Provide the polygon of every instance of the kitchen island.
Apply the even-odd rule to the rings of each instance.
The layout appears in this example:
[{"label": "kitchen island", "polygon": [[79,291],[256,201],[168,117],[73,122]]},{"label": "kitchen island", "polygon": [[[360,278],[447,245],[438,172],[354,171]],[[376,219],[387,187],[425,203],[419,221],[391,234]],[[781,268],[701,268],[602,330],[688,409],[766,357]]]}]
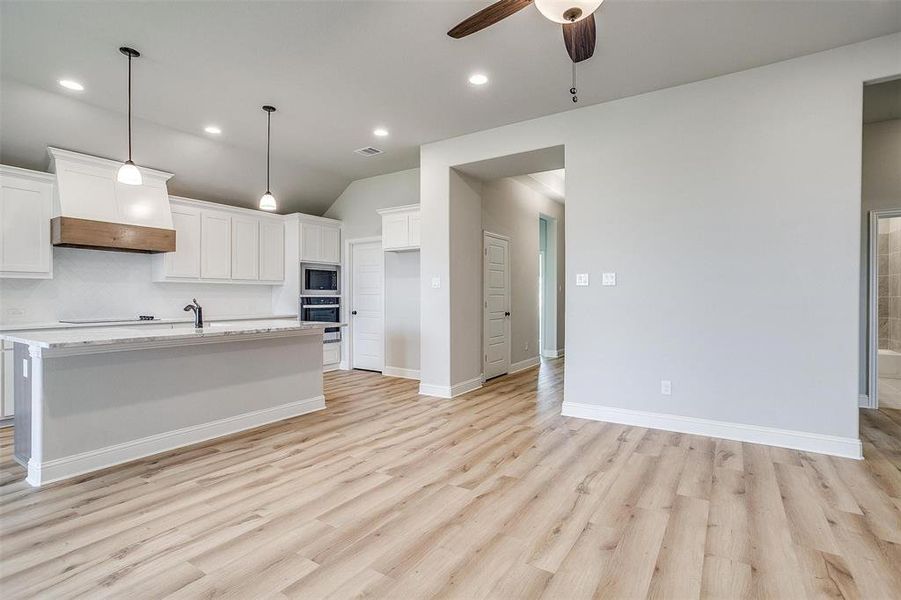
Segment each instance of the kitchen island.
[{"label": "kitchen island", "polygon": [[292,319],[211,322],[201,330],[188,323],[54,329],[6,332],[0,337],[14,344],[15,412],[15,458],[27,468],[27,481],[35,487],[128,461],[325,408],[322,381],[322,332],[330,324],[302,322]]}]

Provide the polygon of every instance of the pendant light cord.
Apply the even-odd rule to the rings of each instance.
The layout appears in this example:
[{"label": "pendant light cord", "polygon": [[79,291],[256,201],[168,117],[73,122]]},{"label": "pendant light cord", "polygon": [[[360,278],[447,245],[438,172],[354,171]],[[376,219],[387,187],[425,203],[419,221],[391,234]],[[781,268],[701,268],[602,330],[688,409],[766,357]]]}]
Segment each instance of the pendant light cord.
[{"label": "pendant light cord", "polygon": [[128,85],[127,89],[128,101],[128,161],[132,161],[132,77],[131,73],[132,61],[132,57],[130,53],[128,56]]},{"label": "pendant light cord", "polygon": [[267,190],[266,194],[270,193],[270,157],[271,135],[271,112],[267,110]]}]

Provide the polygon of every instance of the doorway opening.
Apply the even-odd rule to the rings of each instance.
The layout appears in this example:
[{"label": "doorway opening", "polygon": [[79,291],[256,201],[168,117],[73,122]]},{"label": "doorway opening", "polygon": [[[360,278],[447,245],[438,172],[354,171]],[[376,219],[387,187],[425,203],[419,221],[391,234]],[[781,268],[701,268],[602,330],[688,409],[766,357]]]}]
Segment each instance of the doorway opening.
[{"label": "doorway opening", "polygon": [[859,405],[864,408],[901,412],[901,173],[897,166],[901,161],[901,78],[863,86],[863,116],[861,197],[863,218],[861,264],[861,298],[866,300],[861,303],[861,373],[866,375],[861,382]]}]

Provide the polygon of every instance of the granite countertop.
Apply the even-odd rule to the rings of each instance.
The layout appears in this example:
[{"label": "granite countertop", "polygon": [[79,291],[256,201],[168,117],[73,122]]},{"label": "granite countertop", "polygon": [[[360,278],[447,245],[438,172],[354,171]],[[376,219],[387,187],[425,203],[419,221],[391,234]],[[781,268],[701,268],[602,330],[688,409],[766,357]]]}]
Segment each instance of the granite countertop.
[{"label": "granite countertop", "polygon": [[134,322],[124,326],[78,327],[16,331],[4,331],[0,336],[5,341],[48,349],[76,348],[158,342],[188,342],[206,338],[257,335],[264,338],[268,334],[289,332],[306,333],[320,332],[328,327],[344,327],[345,323],[332,323],[299,321],[295,318],[280,319],[261,319],[237,321],[209,321],[203,329],[195,330],[192,322],[162,323],[158,321],[144,323]]},{"label": "granite countertop", "polygon": [[[118,320],[106,320],[101,322],[85,320],[81,321],[72,320],[68,321],[41,322],[33,323],[0,323],[0,335],[6,332],[54,329],[91,328],[98,328],[124,326],[147,326],[178,323],[193,323],[193,316],[172,318],[160,318],[142,321],[135,317]],[[218,322],[237,321],[297,319],[297,314],[278,314],[276,315],[251,315],[217,318],[208,316],[205,320]]]}]

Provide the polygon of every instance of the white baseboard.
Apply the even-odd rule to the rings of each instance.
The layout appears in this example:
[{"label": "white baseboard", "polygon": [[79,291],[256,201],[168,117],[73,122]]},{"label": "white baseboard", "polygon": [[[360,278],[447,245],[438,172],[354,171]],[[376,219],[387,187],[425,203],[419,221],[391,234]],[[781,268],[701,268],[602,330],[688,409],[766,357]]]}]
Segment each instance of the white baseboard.
[{"label": "white baseboard", "polygon": [[408,369],[396,367],[386,366],[383,367],[382,374],[386,376],[417,380],[420,380],[420,371],[417,369]]},{"label": "white baseboard", "polygon": [[508,373],[511,374],[531,368],[536,366],[540,364],[540,356],[536,356],[511,364],[510,369]]},{"label": "white baseboard", "polygon": [[870,408],[869,397],[867,394],[859,394],[858,401],[858,406],[864,408]]},{"label": "white baseboard", "polygon": [[482,374],[478,377],[450,386],[442,386],[420,383],[419,394],[445,398],[453,398],[475,390],[481,388],[483,383]]},{"label": "white baseboard", "polygon": [[562,415],[567,416],[698,435],[787,448],[856,459],[862,459],[862,446],[859,439],[808,433],[797,431],[650,412],[569,402],[563,402]]},{"label": "white baseboard", "polygon": [[324,409],[325,397],[321,395],[316,397],[201,424],[153,435],[136,440],[69,456],[46,461],[41,464],[32,459],[27,462],[27,482],[33,486],[38,486],[179,448],[293,417]]},{"label": "white baseboard", "polygon": [[546,349],[542,351],[542,356],[546,358],[560,358],[564,357],[564,348],[554,350],[552,349]]}]

